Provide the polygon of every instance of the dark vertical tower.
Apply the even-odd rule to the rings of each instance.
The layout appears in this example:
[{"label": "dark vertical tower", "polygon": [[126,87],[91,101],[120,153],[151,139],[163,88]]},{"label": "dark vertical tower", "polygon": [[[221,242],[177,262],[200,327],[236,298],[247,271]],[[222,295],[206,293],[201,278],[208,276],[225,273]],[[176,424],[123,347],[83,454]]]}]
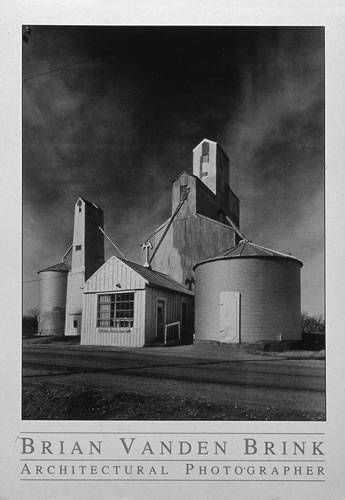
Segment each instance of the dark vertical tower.
[{"label": "dark vertical tower", "polygon": [[85,282],[104,262],[104,237],[99,227],[103,228],[103,210],[95,204],[81,198],[79,198],[75,204],[74,226],[71,270],[68,275],[66,311],[65,335],[76,335],[80,334],[82,314],[82,305],[83,287]]}]

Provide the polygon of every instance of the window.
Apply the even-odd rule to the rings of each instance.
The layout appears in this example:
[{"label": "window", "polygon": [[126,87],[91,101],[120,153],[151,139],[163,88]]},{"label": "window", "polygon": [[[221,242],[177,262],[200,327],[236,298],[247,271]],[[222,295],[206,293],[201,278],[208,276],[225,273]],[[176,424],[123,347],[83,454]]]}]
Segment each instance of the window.
[{"label": "window", "polygon": [[77,251],[81,250],[82,246],[83,245],[76,245],[75,250]]},{"label": "window", "polygon": [[134,319],[134,292],[127,293],[103,295],[98,295],[97,324],[98,327],[123,327],[132,328]]},{"label": "window", "polygon": [[207,168],[207,165],[204,166],[204,163],[208,163],[209,161],[209,143],[205,141],[206,142],[202,143],[202,148],[200,160],[200,179],[201,179],[208,176],[208,171],[204,169]]},{"label": "window", "polygon": [[182,201],[183,197],[184,197],[187,190],[187,185],[181,185],[180,188],[180,201]]},{"label": "window", "polygon": [[73,320],[73,328],[78,328],[78,320]]},{"label": "window", "polygon": [[202,156],[208,155],[209,153],[209,151],[210,147],[209,149],[210,144],[206,141],[205,140],[202,144]]}]

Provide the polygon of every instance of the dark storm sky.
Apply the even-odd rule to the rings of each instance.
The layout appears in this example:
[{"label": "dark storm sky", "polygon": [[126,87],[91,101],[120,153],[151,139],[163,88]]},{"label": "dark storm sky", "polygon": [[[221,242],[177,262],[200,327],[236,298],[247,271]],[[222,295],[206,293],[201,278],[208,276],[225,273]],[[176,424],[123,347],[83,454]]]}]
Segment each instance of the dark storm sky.
[{"label": "dark storm sky", "polygon": [[[302,260],[302,308],[313,314],[323,314],[324,162],[324,33],[322,28],[166,27],[32,27],[30,42],[23,45],[23,259],[25,281],[37,279],[37,270],[59,262],[71,243],[74,205],[79,195],[101,205],[105,213],[105,230],[130,259],[141,262],[142,257],[139,245],[171,213],[171,181],[180,171],[192,169],[192,149],[205,137],[219,142],[231,160],[231,188],[241,199],[241,227],[246,236],[256,243],[293,254]],[[38,305],[38,282],[24,283],[24,311]],[[113,254],[113,248],[106,243],[106,258]]]}]

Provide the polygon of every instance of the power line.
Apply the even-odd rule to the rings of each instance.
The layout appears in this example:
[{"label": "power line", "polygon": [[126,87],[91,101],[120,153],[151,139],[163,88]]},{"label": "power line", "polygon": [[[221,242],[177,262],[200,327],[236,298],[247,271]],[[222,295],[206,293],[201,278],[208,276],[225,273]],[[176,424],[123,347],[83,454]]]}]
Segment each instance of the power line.
[{"label": "power line", "polygon": [[22,80],[23,82],[26,81],[30,80],[55,72],[71,67],[81,64],[82,64],[91,60],[94,60],[93,56],[92,58],[85,59],[80,61],[76,62],[56,68],[52,70],[41,73],[27,78],[23,78]]}]

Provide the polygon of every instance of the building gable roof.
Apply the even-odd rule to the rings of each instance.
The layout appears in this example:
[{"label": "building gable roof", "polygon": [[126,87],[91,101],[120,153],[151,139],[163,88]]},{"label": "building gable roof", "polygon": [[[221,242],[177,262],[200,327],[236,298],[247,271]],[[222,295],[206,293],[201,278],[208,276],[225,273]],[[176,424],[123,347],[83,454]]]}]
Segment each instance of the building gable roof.
[{"label": "building gable roof", "polygon": [[[108,292],[112,290],[121,291],[121,289],[134,289],[143,288],[147,285],[193,296],[194,293],[167,275],[116,256],[112,256],[87,280],[84,286],[84,292]],[[130,272],[124,270],[127,268]],[[123,286],[117,287],[118,284]]]},{"label": "building gable roof", "polygon": [[173,183],[178,180],[181,176],[185,174],[186,175],[190,177],[198,178],[197,177],[196,175],[195,177],[195,175],[184,170],[180,172],[171,182]]},{"label": "building gable roof", "polygon": [[193,151],[199,147],[202,143],[206,141],[210,143],[212,143],[218,145],[218,143],[212,140],[205,138],[199,142],[193,149],[192,151]]},{"label": "building gable roof", "polygon": [[173,279],[169,276],[165,274],[140,265],[133,262],[120,259],[122,261],[146,280],[147,284],[160,288],[164,288],[170,290],[190,295],[194,295],[193,292],[188,289],[183,285]]},{"label": "building gable roof", "polygon": [[100,210],[102,210],[100,206],[92,202],[91,202],[80,196],[79,195],[77,202],[76,202],[77,204],[79,200],[80,200],[86,204],[86,205],[94,207]]}]

